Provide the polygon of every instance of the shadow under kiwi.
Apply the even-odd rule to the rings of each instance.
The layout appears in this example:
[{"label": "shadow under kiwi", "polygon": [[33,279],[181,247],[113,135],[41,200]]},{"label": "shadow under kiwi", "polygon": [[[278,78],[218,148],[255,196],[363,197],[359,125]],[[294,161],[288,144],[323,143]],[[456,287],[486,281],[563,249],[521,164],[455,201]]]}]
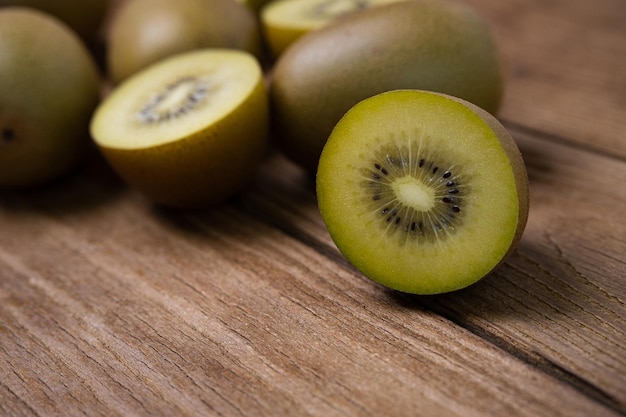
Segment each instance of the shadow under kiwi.
[{"label": "shadow under kiwi", "polygon": [[428,309],[467,329],[481,329],[485,326],[506,328],[512,322],[517,322],[521,319],[531,323],[541,323],[548,327],[553,323],[579,314],[582,307],[588,314],[592,314],[593,306],[589,305],[589,299],[585,294],[571,291],[574,277],[563,270],[563,265],[556,255],[537,256],[546,249],[535,247],[534,243],[523,239],[511,255],[490,274],[468,287],[447,293],[432,295],[415,295],[388,290],[386,295],[401,307],[409,309]]},{"label": "shadow under kiwi", "polygon": [[0,208],[16,212],[35,212],[54,213],[58,215],[69,215],[90,210],[110,203],[121,196],[127,190],[126,186],[113,171],[104,159],[94,147],[89,147],[84,156],[77,166],[53,180],[37,186],[15,189],[0,189]]}]

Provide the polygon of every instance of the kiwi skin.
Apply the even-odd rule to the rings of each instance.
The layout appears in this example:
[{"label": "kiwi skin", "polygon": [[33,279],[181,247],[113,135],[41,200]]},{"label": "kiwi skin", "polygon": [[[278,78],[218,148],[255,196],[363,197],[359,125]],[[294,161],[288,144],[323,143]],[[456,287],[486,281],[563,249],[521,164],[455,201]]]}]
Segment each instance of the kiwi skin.
[{"label": "kiwi skin", "polygon": [[262,53],[262,45],[259,25],[254,12],[245,5],[233,0],[132,0],[123,5],[113,17],[107,36],[107,64],[110,77],[114,83],[118,83],[137,71],[169,56],[188,51],[212,47],[240,49],[251,53],[261,59]]},{"label": "kiwi skin", "polygon": [[95,63],[82,42],[70,28],[57,19],[34,9],[15,7],[0,8],[0,188],[20,188],[42,185],[60,176],[77,165],[89,143],[88,125],[92,113],[100,99],[100,77]]},{"label": "kiwi skin", "polygon": [[[385,286],[403,292],[417,294],[436,294],[458,290],[474,283],[494,271],[512,253],[522,236],[527,223],[529,208],[529,184],[525,165],[516,143],[510,134],[493,115],[464,100],[444,94],[415,90],[400,90],[383,93],[366,100],[368,107],[362,106],[354,117],[352,108],[337,126],[324,149],[321,159],[316,182],[319,207],[323,219],[334,242],[350,262],[365,275]],[[434,278],[420,279],[418,272],[411,267],[401,266],[392,273],[387,268],[397,268],[396,264],[389,265],[385,255],[374,264],[372,253],[363,253],[357,242],[362,240],[354,235],[352,226],[345,227],[346,216],[336,215],[335,211],[338,205],[346,206],[340,200],[354,194],[355,191],[336,186],[344,180],[337,182],[334,177],[341,178],[340,174],[342,165],[350,166],[351,162],[335,156],[341,150],[343,156],[347,155],[345,144],[349,139],[342,135],[353,134],[355,153],[364,152],[359,146],[358,133],[350,133],[353,129],[350,124],[367,117],[364,108],[375,111],[387,100],[387,104],[396,99],[406,102],[421,95],[426,100],[428,96],[438,96],[464,106],[486,125],[485,132],[490,138],[495,138],[504,152],[511,170],[516,198],[515,228],[507,241],[508,247],[499,246],[500,258],[486,258],[492,265],[486,264],[490,269],[479,274],[453,274],[453,270],[464,267],[458,264],[445,275]],[[417,263],[441,265],[441,260],[431,260],[421,257],[412,258]],[[406,131],[411,119],[407,119],[398,126],[398,131]],[[386,244],[382,239],[376,246],[380,248],[391,247],[392,243]],[[448,110],[442,110],[439,125],[446,116]],[[459,116],[471,120],[467,114],[459,113]],[[453,111],[449,104],[442,108]],[[401,260],[398,265],[406,265],[405,261]],[[436,101],[428,99],[432,104]],[[476,122],[471,122],[474,127]]]},{"label": "kiwi skin", "polygon": [[0,5],[27,7],[34,8],[54,16],[66,23],[73,30],[90,46],[95,44],[100,33],[100,29],[108,9],[109,5],[109,0],[84,0],[80,1],[74,0],[0,0]]},{"label": "kiwi skin", "polygon": [[149,200],[161,206],[179,209],[196,209],[218,205],[233,195],[247,183],[257,168],[265,153],[269,120],[267,95],[264,83],[261,79],[246,101],[211,127],[211,140],[204,140],[205,132],[199,132],[195,135],[162,145],[136,150],[121,149],[98,145],[101,152],[112,167],[131,187],[137,190]]},{"label": "kiwi skin", "polygon": [[462,4],[446,0],[411,0],[367,9],[305,35],[289,47],[277,60],[272,74],[270,94],[273,118],[273,129],[282,148],[288,157],[314,174],[322,147],[334,126],[348,109],[361,100],[379,93],[396,89],[418,89],[441,92],[465,99],[494,114],[498,111],[503,91],[503,70],[496,44],[486,23],[474,10]]}]

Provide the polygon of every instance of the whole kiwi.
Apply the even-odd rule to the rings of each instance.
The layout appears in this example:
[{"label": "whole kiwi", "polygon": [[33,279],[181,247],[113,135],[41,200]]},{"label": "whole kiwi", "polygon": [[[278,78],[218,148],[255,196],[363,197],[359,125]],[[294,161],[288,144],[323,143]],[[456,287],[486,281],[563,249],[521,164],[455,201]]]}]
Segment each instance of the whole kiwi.
[{"label": "whole kiwi", "polygon": [[193,50],[213,47],[241,49],[260,57],[262,51],[260,29],[254,12],[244,4],[231,0],[130,0],[114,14],[107,36],[108,51],[106,56],[111,79],[117,83],[143,68],[172,55]]},{"label": "whole kiwi", "polygon": [[96,42],[100,28],[109,5],[109,0],[85,0],[81,1],[69,0],[0,0],[0,6],[17,6],[34,8],[54,16],[61,20],[76,32],[87,44],[92,45]]},{"label": "whole kiwi", "polygon": [[503,72],[496,45],[486,22],[472,8],[451,0],[413,0],[384,5],[347,16],[302,37],[281,55],[274,68],[270,93],[275,133],[286,154],[311,172],[315,172],[321,151],[332,129],[346,111],[358,102],[379,93],[396,89],[419,89],[443,93],[464,99],[493,114],[499,107],[503,89]]},{"label": "whole kiwi", "polygon": [[20,187],[38,185],[54,178],[65,172],[77,163],[85,146],[89,143],[88,125],[93,111],[99,100],[99,76],[95,63],[82,42],[65,24],[49,15],[32,9],[7,7],[0,10],[0,187]]}]

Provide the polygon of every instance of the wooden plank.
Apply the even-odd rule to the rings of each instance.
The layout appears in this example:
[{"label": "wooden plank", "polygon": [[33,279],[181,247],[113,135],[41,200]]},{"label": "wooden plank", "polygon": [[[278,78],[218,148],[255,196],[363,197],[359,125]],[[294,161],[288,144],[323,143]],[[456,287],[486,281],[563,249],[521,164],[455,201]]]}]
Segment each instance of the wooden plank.
[{"label": "wooden plank", "polygon": [[[558,377],[549,374],[434,312],[424,300],[400,297],[367,280],[335,256],[321,227],[310,237],[308,229],[318,222],[311,191],[299,184],[297,175],[289,179],[280,174],[295,169],[281,159],[269,161],[260,182],[232,203],[207,212],[190,214],[155,209],[105,175],[83,176],[40,194],[2,197],[0,209],[0,411],[17,415],[80,415],[208,415],[272,416],[281,415],[338,416],[384,415],[475,416],[498,415],[527,416],[601,416],[620,415],[614,404],[603,402]],[[486,313],[478,317],[491,317],[493,326],[506,329],[506,314]],[[303,193],[308,198],[278,211],[275,205]],[[317,248],[290,236],[294,230],[317,243]],[[271,226],[266,221],[274,221],[286,211],[292,216]],[[549,319],[539,324],[550,327]]]},{"label": "wooden plank", "polygon": [[600,0],[592,2],[584,0],[512,0],[508,1],[488,0],[467,0],[492,26],[506,63],[508,80],[503,107],[499,117],[520,125],[555,135],[564,140],[622,158],[626,158],[626,142],[623,137],[626,127],[626,14],[626,3],[622,0]]}]

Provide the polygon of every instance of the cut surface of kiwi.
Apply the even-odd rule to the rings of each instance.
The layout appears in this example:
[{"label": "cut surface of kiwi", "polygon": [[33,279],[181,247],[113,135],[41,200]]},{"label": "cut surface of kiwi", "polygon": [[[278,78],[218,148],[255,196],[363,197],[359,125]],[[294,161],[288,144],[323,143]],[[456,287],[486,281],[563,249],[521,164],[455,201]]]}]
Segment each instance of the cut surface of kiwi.
[{"label": "cut surface of kiwi", "polygon": [[139,72],[118,86],[98,108],[91,122],[91,132],[97,144],[114,169],[131,185],[157,203],[179,207],[191,207],[215,204],[227,198],[243,185],[254,171],[264,152],[268,125],[268,104],[260,66],[255,57],[244,51],[217,49],[206,49],[173,56]]},{"label": "cut surface of kiwi", "polygon": [[401,0],[277,0],[265,6],[261,11],[261,24],[266,41],[273,56],[277,57],[290,45],[299,38],[309,32],[315,30],[351,13],[379,5]]},{"label": "cut surface of kiwi", "polygon": [[528,211],[528,182],[524,163],[514,140],[494,117],[474,105],[454,97],[419,90],[399,90],[381,94],[357,103],[337,124],[323,150],[317,173],[317,194],[321,214],[333,240],[349,261],[366,276],[388,287],[407,293],[432,294],[452,291],[468,286],[489,274],[513,250],[525,227]]}]

